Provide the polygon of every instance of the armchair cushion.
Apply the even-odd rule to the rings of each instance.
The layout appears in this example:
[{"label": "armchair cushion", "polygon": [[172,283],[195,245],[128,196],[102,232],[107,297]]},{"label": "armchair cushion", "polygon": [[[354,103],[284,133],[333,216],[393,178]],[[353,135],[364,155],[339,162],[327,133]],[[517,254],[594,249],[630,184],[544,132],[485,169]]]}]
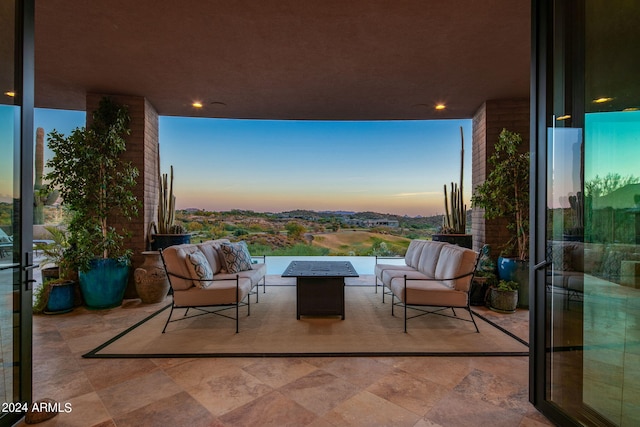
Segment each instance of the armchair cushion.
[{"label": "armchair cushion", "polygon": [[438,281],[419,281],[407,280],[406,302],[404,298],[404,278],[397,277],[392,280],[390,287],[397,298],[408,305],[420,305],[450,307],[466,307],[468,302],[468,296],[467,292],[452,290],[449,286]]},{"label": "armchair cushion", "polygon": [[193,279],[194,285],[199,288],[207,288],[213,283],[213,273],[210,265],[205,256],[201,251],[197,250],[195,252],[188,254],[186,258],[187,268],[189,272],[189,276]]},{"label": "armchair cushion", "polygon": [[226,267],[226,273],[232,274],[251,269],[251,257],[245,242],[240,242],[236,243],[223,243],[221,246],[222,253]]}]

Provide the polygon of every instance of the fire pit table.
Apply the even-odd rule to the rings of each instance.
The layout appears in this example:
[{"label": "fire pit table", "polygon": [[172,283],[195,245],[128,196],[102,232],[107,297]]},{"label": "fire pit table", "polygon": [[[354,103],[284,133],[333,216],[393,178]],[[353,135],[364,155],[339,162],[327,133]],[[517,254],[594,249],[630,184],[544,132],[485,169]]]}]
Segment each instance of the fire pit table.
[{"label": "fire pit table", "polygon": [[351,263],[347,261],[292,261],[281,277],[296,277],[297,319],[301,316],[329,316],[340,315],[343,321],[345,317],[345,309],[344,286],[346,277],[359,277]]}]

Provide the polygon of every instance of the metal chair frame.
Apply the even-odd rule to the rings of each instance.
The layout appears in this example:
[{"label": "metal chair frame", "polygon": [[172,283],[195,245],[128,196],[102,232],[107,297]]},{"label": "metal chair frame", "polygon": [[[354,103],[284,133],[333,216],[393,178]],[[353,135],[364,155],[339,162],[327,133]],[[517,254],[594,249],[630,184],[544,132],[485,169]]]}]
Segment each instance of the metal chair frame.
[{"label": "metal chair frame", "polygon": [[[247,305],[247,316],[250,316],[250,296],[256,293],[256,303],[258,298],[258,291],[250,291],[246,296],[246,302],[239,301],[239,275],[236,275],[236,302],[229,304],[200,305],[198,306],[186,306],[176,305],[174,300],[172,301],[171,310],[163,329],[161,333],[165,333],[168,324],[178,321],[184,320],[207,314],[212,314],[231,319],[236,321],[236,333],[239,333],[239,308]],[[170,288],[170,293],[173,297],[174,291],[173,286],[171,281],[171,277],[175,277],[192,281],[209,281],[201,279],[194,279],[187,277],[168,271],[163,254],[162,248],[160,253],[164,269],[169,280]],[[181,309],[186,308],[184,315],[180,318],[171,320],[172,318],[174,309]],[[188,311],[192,308],[202,312],[188,317]],[[220,312],[229,310],[235,308],[235,317]],[[216,310],[205,310],[210,307],[222,307]]]},{"label": "metal chair frame", "polygon": [[[407,304],[407,275],[404,275],[403,300],[399,298],[390,290],[386,292],[383,284],[383,303],[385,294],[392,294],[391,314],[395,317],[394,309],[395,305],[404,307],[404,332],[407,333],[407,320],[430,314],[434,314],[459,320],[473,323],[477,333],[480,333],[470,307],[470,295],[471,285],[467,293],[467,302],[466,306],[447,306],[420,304]],[[470,284],[472,282],[479,260],[480,254],[477,255],[473,271],[456,277],[443,279],[409,279],[413,281],[442,281],[455,280],[466,277],[471,276]],[[458,317],[455,311],[455,307],[467,310],[470,316],[470,320]],[[421,313],[411,316],[407,315],[408,308]],[[452,309],[453,315],[441,313],[441,311],[449,309]],[[436,310],[427,310],[419,307],[436,307]],[[394,299],[398,298],[397,303]]]}]

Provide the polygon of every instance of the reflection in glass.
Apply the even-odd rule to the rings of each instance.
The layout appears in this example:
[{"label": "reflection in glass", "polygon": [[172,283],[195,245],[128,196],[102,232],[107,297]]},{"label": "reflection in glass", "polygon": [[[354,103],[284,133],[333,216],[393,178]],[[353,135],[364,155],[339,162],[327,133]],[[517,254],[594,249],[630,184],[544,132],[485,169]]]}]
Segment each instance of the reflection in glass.
[{"label": "reflection in glass", "polygon": [[0,404],[4,402],[15,402],[19,396],[17,379],[19,364],[16,359],[17,352],[18,336],[16,332],[18,325],[18,315],[20,307],[19,288],[19,279],[15,269],[11,267],[15,261],[16,247],[13,236],[17,233],[17,225],[14,219],[14,195],[15,171],[14,164],[17,129],[16,125],[19,112],[17,107],[0,104]]}]

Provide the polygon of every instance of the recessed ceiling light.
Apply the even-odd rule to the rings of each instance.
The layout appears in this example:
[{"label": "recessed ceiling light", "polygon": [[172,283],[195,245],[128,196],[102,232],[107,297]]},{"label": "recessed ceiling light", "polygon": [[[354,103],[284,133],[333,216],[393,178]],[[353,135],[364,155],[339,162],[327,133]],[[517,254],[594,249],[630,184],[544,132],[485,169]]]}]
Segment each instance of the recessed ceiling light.
[{"label": "recessed ceiling light", "polygon": [[557,117],[556,120],[559,121],[567,120],[571,118],[571,115],[562,115],[564,116]]},{"label": "recessed ceiling light", "polygon": [[435,107],[436,110],[442,110],[446,109],[446,106],[444,104],[440,103],[441,104],[437,104]]},{"label": "recessed ceiling light", "polygon": [[226,103],[218,101],[214,101],[210,103],[211,105],[218,106],[226,106]]},{"label": "recessed ceiling light", "polygon": [[4,96],[5,95],[9,97],[15,97],[15,92],[11,91],[6,91],[8,92],[4,92]]},{"label": "recessed ceiling light", "polygon": [[613,100],[613,98],[609,97],[602,97],[593,100],[593,103],[599,103],[597,104],[609,102]]},{"label": "recessed ceiling light", "polygon": [[638,111],[640,110],[640,108],[636,107],[628,107],[630,108],[626,108],[621,111],[625,112]]},{"label": "recessed ceiling light", "polygon": [[204,105],[200,102],[196,101],[197,102],[193,102],[192,105],[195,108],[202,108],[203,106]]}]

